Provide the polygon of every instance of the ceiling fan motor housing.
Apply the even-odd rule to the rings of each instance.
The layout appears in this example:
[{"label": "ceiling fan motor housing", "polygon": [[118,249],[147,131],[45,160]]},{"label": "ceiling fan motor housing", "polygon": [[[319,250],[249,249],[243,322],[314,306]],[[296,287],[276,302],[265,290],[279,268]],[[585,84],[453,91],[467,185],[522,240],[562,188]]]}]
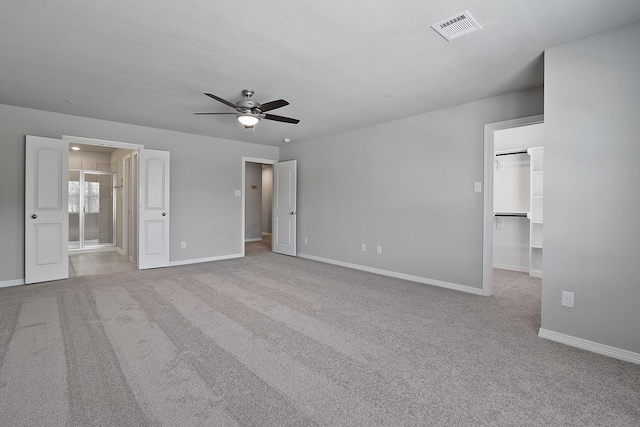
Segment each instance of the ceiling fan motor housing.
[{"label": "ceiling fan motor housing", "polygon": [[237,102],[236,106],[240,109],[245,110],[251,110],[255,108],[259,108],[260,106],[261,105],[257,102],[248,99]]}]

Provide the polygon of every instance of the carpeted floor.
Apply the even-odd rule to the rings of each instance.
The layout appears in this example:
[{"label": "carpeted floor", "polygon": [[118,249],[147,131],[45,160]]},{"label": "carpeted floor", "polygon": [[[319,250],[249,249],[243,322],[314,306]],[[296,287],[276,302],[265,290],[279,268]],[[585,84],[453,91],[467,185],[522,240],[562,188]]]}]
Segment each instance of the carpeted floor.
[{"label": "carpeted floor", "polygon": [[[497,288],[495,297],[487,298],[271,253],[261,241],[248,245],[246,258],[162,269],[73,278],[62,281],[0,289],[0,425],[165,426],[299,426],[554,425],[640,426],[640,367],[538,338],[535,309],[514,307]],[[495,278],[513,284],[520,281],[518,274]]]}]

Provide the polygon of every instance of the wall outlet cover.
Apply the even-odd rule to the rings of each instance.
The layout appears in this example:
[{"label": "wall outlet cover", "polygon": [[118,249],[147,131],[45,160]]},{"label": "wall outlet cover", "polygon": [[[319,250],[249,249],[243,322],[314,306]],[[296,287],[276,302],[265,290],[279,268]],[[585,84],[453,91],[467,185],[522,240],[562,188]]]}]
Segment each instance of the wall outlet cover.
[{"label": "wall outlet cover", "polygon": [[574,294],[573,292],[563,291],[562,294],[562,306],[572,308],[574,308]]}]

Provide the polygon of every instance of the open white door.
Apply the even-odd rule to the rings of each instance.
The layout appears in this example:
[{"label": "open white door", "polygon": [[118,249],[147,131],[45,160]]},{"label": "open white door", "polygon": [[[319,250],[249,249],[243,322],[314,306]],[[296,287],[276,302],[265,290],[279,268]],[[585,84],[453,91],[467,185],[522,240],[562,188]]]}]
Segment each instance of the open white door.
[{"label": "open white door", "polygon": [[68,278],[68,222],[68,141],[32,136],[26,136],[25,185],[25,284]]},{"label": "open white door", "polygon": [[169,231],[170,217],[169,205],[170,161],[170,152],[146,149],[140,149],[138,156],[139,185],[138,246],[138,269],[144,269],[168,266],[170,261]]},{"label": "open white door", "polygon": [[273,252],[279,253],[292,256],[296,256],[296,218],[297,202],[296,198],[297,184],[297,160],[291,160],[273,164],[273,215],[272,248]]}]

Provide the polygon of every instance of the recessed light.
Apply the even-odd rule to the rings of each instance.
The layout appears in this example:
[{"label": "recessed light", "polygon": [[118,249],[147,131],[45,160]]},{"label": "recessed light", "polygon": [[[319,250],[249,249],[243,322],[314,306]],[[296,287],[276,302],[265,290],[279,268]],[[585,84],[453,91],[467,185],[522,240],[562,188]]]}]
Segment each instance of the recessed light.
[{"label": "recessed light", "polygon": [[393,97],[393,93],[388,93],[384,96],[387,97]]},{"label": "recessed light", "polygon": [[76,146],[72,146],[71,149],[75,151],[81,150],[80,149],[80,148]]},{"label": "recessed light", "polygon": [[291,140],[290,138],[284,138],[283,141],[284,143],[288,143],[292,141]]},{"label": "recessed light", "polygon": [[77,102],[76,101],[72,99],[66,99],[66,102],[69,103],[73,104]]}]

